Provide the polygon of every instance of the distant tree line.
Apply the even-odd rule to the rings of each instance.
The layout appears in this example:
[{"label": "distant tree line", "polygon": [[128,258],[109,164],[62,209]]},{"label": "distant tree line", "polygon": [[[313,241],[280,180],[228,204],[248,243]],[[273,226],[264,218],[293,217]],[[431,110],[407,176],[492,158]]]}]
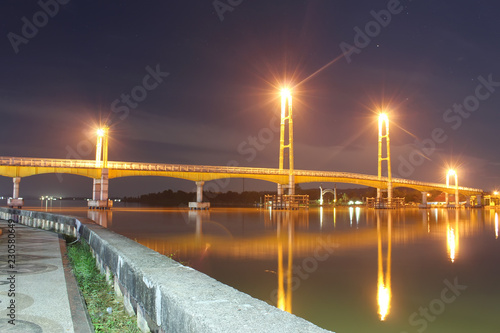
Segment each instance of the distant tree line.
[{"label": "distant tree line", "polygon": [[[135,202],[158,206],[167,206],[171,207],[182,206],[187,206],[189,202],[193,202],[196,201],[196,192],[173,191],[170,189],[162,192],[144,194],[137,197],[124,197],[122,201],[129,202]],[[260,202],[261,198],[268,192],[247,191],[240,193],[232,191],[224,192],[215,192],[205,191],[203,194],[204,201],[208,201],[214,206],[252,206]]]},{"label": "distant tree line", "polygon": [[[212,206],[253,206],[263,201],[266,194],[276,194],[276,191],[272,192],[266,191],[249,191],[239,192],[230,191],[226,192],[204,192],[204,201],[210,202]],[[182,206],[187,206],[189,202],[196,201],[196,192],[173,191],[169,189],[162,192],[144,194],[137,197],[125,197],[121,200],[125,202],[134,202],[157,206],[177,207]],[[346,204],[350,201],[365,201],[367,197],[376,197],[377,190],[373,188],[357,188],[355,189],[337,189],[337,196],[338,204]],[[417,203],[421,202],[421,192],[413,189],[403,188],[398,188],[393,191],[393,197],[404,197],[406,202],[413,202]],[[320,193],[319,189],[302,189],[298,184],[296,187],[296,194],[303,195],[309,195],[310,202],[320,199]],[[333,202],[333,195],[329,193],[324,196],[325,202]],[[436,196],[441,192],[431,193],[431,197]]]}]

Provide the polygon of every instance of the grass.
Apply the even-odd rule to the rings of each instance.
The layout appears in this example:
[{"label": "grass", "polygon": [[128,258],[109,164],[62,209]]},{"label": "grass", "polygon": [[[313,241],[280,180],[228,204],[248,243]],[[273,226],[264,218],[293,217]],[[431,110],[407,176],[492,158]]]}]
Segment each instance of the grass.
[{"label": "grass", "polygon": [[86,302],[87,308],[96,332],[140,332],[136,324],[136,320],[135,316],[130,317],[125,310],[122,302],[117,299],[112,286],[106,280],[104,275],[100,273],[93,258],[88,245],[84,242],[79,242],[68,246],[68,256],[77,282]]}]

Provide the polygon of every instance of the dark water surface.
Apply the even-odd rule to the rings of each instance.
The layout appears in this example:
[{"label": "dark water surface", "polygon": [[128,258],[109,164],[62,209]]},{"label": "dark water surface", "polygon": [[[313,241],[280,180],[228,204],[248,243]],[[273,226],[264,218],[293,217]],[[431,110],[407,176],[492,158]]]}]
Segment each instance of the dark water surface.
[{"label": "dark water surface", "polygon": [[212,209],[208,212],[194,212],[178,209],[116,207],[110,212],[91,212],[84,208],[64,208],[65,203],[53,203],[53,207],[38,204],[37,209],[50,210],[59,213],[90,217],[110,229],[161,253],[168,255],[228,285],[306,319],[328,330],[339,332],[437,332],[500,332],[500,240],[498,236],[498,212],[493,209],[477,210],[430,209],[426,210],[413,209],[385,211],[361,208],[319,208],[306,211],[279,212],[257,209]]}]

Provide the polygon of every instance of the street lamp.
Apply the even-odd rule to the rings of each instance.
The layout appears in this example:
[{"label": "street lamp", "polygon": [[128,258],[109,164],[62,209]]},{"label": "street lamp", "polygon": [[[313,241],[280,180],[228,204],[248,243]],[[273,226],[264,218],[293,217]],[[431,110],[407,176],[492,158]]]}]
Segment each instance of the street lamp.
[{"label": "street lamp", "polygon": [[[289,195],[294,195],[294,187],[295,187],[293,175],[294,164],[293,147],[293,121],[292,96],[290,88],[282,88],[280,94],[281,92],[281,116],[280,139],[279,164],[279,169],[282,170],[284,169],[284,153],[285,149],[288,149],[289,163],[288,161],[289,177]],[[288,141],[285,145],[285,128],[286,122],[288,125]],[[282,195],[282,185],[278,183],[278,196]]]},{"label": "street lamp", "polygon": [[[378,123],[379,130],[378,139],[378,178],[381,179],[382,175],[382,161],[387,161],[387,176],[388,180],[387,189],[387,198],[389,207],[391,206],[392,200],[392,178],[390,156],[390,150],[389,127],[389,122],[388,115],[383,112],[379,114]],[[386,142],[386,156],[383,158],[382,143],[384,138]],[[381,201],[381,191],[379,187],[377,190],[377,199]],[[384,128],[384,123],[385,125],[385,131]]]},{"label": "street lamp", "polygon": [[[96,156],[96,166],[105,168],[107,167],[108,155],[108,136],[109,128],[107,127],[102,127],[97,130]],[[102,166],[101,163],[101,159],[102,161]]]}]

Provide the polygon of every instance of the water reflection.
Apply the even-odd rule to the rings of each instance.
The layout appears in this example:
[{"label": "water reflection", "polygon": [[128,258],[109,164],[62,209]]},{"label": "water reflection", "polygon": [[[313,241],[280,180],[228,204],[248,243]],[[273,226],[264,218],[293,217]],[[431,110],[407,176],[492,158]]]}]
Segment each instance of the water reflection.
[{"label": "water reflection", "polygon": [[446,210],[444,215],[446,224],[447,236],[447,248],[448,256],[452,263],[454,263],[458,253],[459,241],[459,211],[457,210],[454,211],[455,215],[455,222],[453,225],[450,221],[449,217],[450,211]]},{"label": "water reflection", "polygon": [[88,218],[94,221],[98,224],[104,227],[108,228],[112,226],[112,222],[113,212],[112,210],[88,210],[87,215]]},{"label": "water reflection", "polygon": [[[277,235],[278,251],[277,255],[278,259],[278,288],[277,307],[282,310],[292,313],[292,280],[293,274],[292,270],[293,264],[293,246],[294,224],[293,217],[295,212],[277,212],[276,216],[277,230]],[[284,263],[286,259],[286,265]]]},{"label": "water reflection", "polygon": [[[383,211],[363,208],[325,207],[307,211],[289,212],[252,209],[215,209],[197,212],[180,209],[142,208],[138,209],[116,208],[111,212],[64,209],[67,214],[88,216],[112,230],[166,255],[176,254],[175,258],[204,273],[235,288],[309,320],[325,328],[338,332],[417,332],[408,322],[410,314],[417,313],[432,300],[439,299],[440,283],[445,278],[452,282],[456,275],[460,282],[469,285],[466,298],[461,297],[435,322],[428,321],[430,332],[469,332],[469,321],[474,319],[474,327],[498,327],[498,318],[478,308],[476,302],[468,302],[469,295],[492,309],[500,296],[497,280],[497,268],[490,263],[500,260],[498,237],[499,229],[498,213],[494,210],[444,209]],[[395,250],[394,267],[392,263],[392,246]],[[46,209],[37,202],[38,209]],[[440,304],[433,300],[431,306]],[[52,209],[62,214],[59,208]]]},{"label": "water reflection", "polygon": [[336,208],[333,208],[333,214],[334,228],[336,227],[337,221],[337,215]]},{"label": "water reflection", "polygon": [[383,233],[381,223],[381,216],[382,212],[377,212],[377,226],[378,260],[378,277],[377,290],[378,312],[381,321],[385,320],[390,311],[392,294],[391,285],[391,263],[392,241],[392,212],[388,212],[387,217],[387,253],[385,259],[385,272],[384,269],[383,242],[382,237]]},{"label": "water reflection", "polygon": [[499,229],[498,214],[499,213],[495,212],[495,239],[498,239]]}]

